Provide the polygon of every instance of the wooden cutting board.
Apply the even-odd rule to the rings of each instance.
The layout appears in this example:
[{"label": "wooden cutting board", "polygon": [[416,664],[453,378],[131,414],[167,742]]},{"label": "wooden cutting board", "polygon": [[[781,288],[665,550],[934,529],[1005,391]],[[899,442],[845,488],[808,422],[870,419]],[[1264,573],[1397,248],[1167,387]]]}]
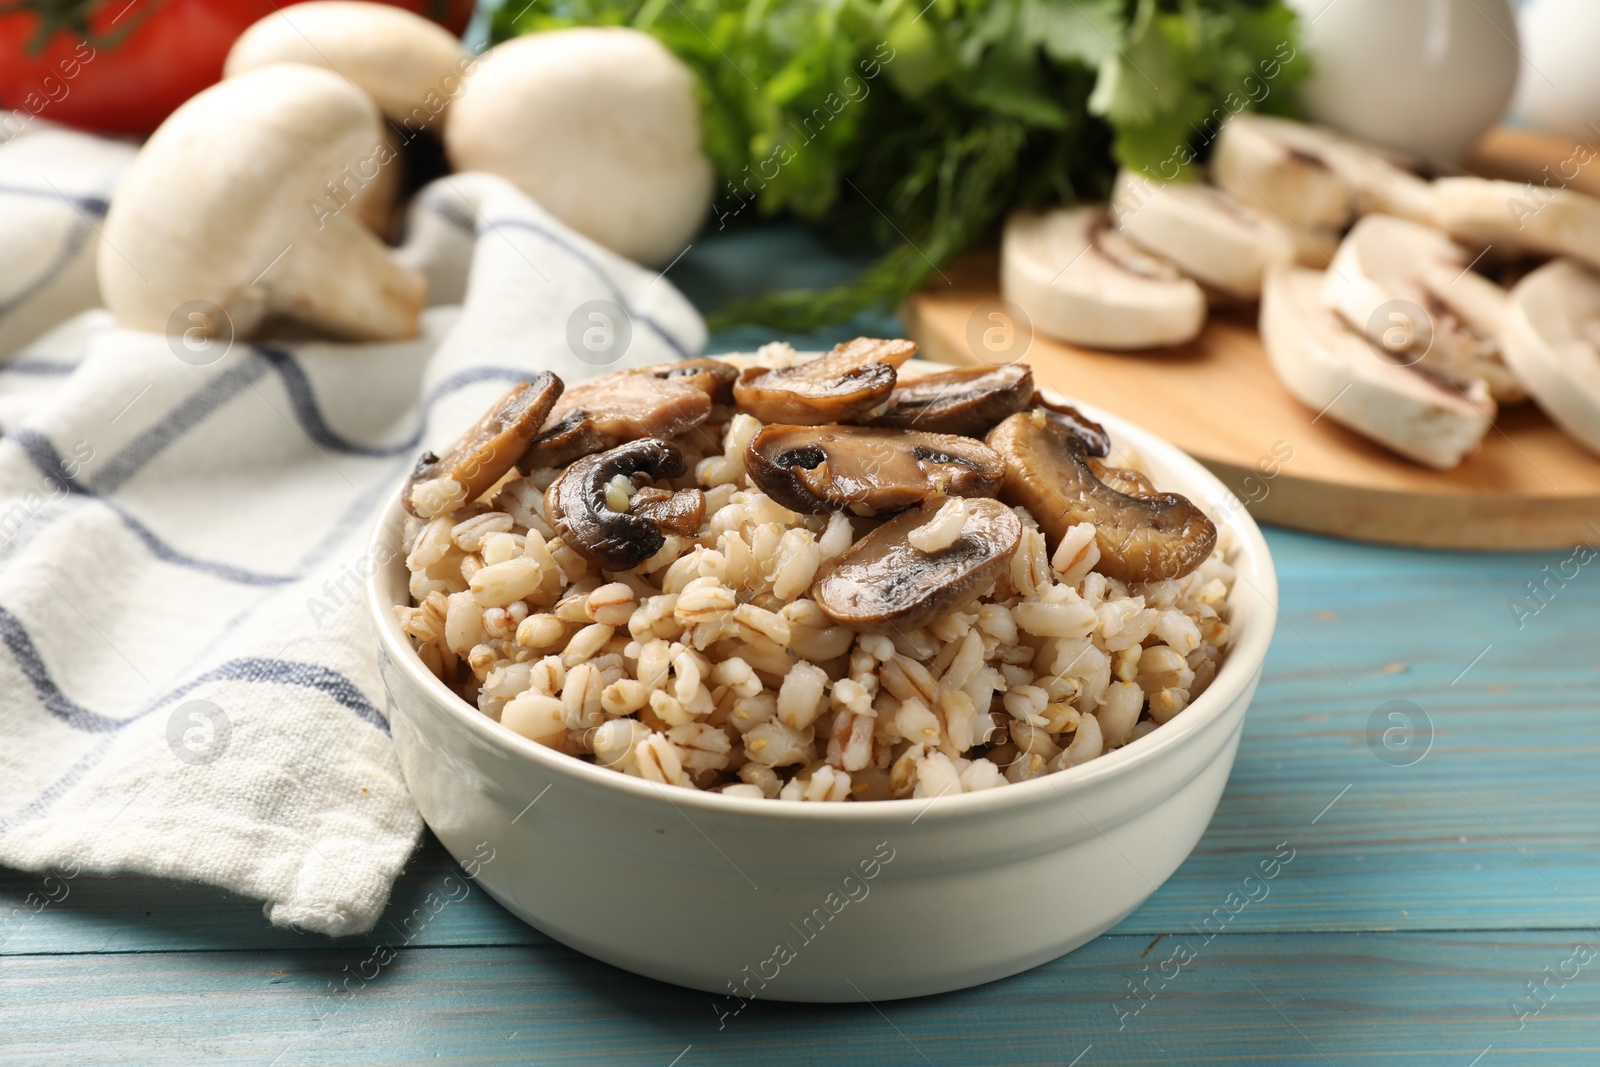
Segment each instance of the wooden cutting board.
[{"label": "wooden cutting board", "polygon": [[[1435,472],[1405,460],[1308,408],[1286,392],[1272,372],[1256,331],[1254,310],[1213,314],[1197,342],[1171,350],[1116,354],[1084,349],[1035,334],[1021,360],[1031,364],[1040,383],[1140,423],[1182,447],[1223,479],[1259,520],[1320,533],[1384,543],[1466,549],[1551,549],[1600,542],[1600,458],[1561,432],[1531,403],[1504,409],[1480,450],[1451,472]],[[944,280],[911,298],[901,310],[908,330],[928,358],[960,364],[978,361],[968,332],[979,335],[999,296],[996,252],[978,250],[944,271]],[[1487,176],[1536,179],[1542,168],[1571,158],[1574,144],[1565,138],[1498,129],[1485,137],[1469,164]],[[1581,171],[1571,186],[1600,196],[1600,161]]]}]

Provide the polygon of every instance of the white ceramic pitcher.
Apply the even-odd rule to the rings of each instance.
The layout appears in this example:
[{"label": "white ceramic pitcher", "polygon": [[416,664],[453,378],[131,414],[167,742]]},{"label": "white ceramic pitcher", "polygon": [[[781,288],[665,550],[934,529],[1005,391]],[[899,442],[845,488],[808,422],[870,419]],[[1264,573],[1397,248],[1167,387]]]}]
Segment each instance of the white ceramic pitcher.
[{"label": "white ceramic pitcher", "polygon": [[1516,82],[1519,61],[1516,20],[1510,0],[1288,0],[1301,17],[1301,32],[1315,69],[1299,93],[1308,118],[1440,163],[1457,163],[1480,134],[1503,115]]}]

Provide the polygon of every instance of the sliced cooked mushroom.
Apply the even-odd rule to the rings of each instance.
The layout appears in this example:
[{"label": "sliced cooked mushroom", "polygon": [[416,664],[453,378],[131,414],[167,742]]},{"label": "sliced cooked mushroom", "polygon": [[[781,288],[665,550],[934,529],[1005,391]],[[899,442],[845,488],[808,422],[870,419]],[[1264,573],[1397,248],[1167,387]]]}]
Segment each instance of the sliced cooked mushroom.
[{"label": "sliced cooked mushroom", "polygon": [[863,516],[901,511],[938,495],[972,497],[993,496],[1004,478],[1004,465],[999,456],[981,442],[968,437],[886,428],[837,425],[803,426],[777,424],[765,427],[752,438],[744,455],[751,480],[772,499],[796,512],[815,514],[846,509]]},{"label": "sliced cooked mushroom", "polygon": [[1004,418],[1026,407],[1033,393],[1032,370],[1022,364],[995,368],[971,367],[930,374],[897,384],[891,393],[887,410],[869,420],[869,425],[978,437]]},{"label": "sliced cooked mushroom", "polygon": [[701,374],[674,375],[661,369],[672,365],[657,366],[611,373],[570,388],[551,412],[544,426],[518,464],[524,472],[543,467],[560,467],[579,457],[607,450],[636,439],[675,437],[702,423],[710,412],[712,400],[706,389],[700,387]]},{"label": "sliced cooked mushroom", "polygon": [[1158,492],[1147,476],[1134,469],[1110,466],[1092,458],[1088,460],[1088,466],[1097,478],[1116,491],[1125,495],[1153,495]]},{"label": "sliced cooked mushroom", "polygon": [[867,414],[888,400],[896,383],[895,369],[916,354],[916,343],[905,340],[883,340],[861,337],[838,346],[816,359],[781,369],[746,367],[732,391],[740,408],[764,422],[814,425],[851,420]]},{"label": "sliced cooked mushroom", "polygon": [[1413,460],[1438,469],[1452,469],[1481,442],[1497,411],[1485,388],[1465,392],[1384,357],[1362,335],[1348,328],[1320,298],[1324,282],[1321,272],[1292,268],[1270,274],[1261,305],[1260,333],[1271,364],[1287,390],[1307,406]]},{"label": "sliced cooked mushroom", "polygon": [[[1498,284],[1469,269],[1474,257],[1438,230],[1393,216],[1369,215],[1360,220],[1344,240],[1325,277],[1323,298],[1346,323],[1401,362],[1409,362],[1465,388],[1484,380],[1496,402],[1513,403],[1526,399],[1527,392],[1501,358],[1499,337],[1504,325],[1508,295]],[[1406,312],[1407,303],[1423,313]]]},{"label": "sliced cooked mushroom", "polygon": [[739,370],[730,364],[711,358],[696,358],[654,365],[642,369],[642,373],[648,373],[659,379],[677,381],[692,385],[707,393],[715,403],[732,403],[732,389],[739,376]]},{"label": "sliced cooked mushroom", "polygon": [[937,520],[943,504],[932,500],[883,524],[819,571],[809,594],[833,620],[860,631],[912,630],[961,607],[984,592],[1007,567],[1020,542],[1021,523],[1014,511],[994,499],[966,500],[965,519],[957,536],[947,547],[929,552],[915,547],[909,537],[916,529]]},{"label": "sliced cooked mushroom", "polygon": [[530,382],[522,383],[506,393],[484,417],[463,435],[443,458],[426,451],[420,458],[409,479],[403,497],[404,506],[415,515],[430,517],[481,496],[515,465],[537,433],[563,391],[563,382],[551,372],[543,372]]},{"label": "sliced cooked mushroom", "polygon": [[1589,448],[1600,454],[1600,277],[1574,261],[1560,258],[1529,274],[1512,290],[1511,308],[1504,337],[1506,359],[1526,383],[1534,398],[1555,422]]},{"label": "sliced cooked mushroom", "polygon": [[1106,349],[1129,350],[1181,344],[1198,337],[1206,318],[1206,301],[1201,287],[1165,262],[1138,249],[1126,237],[1113,230],[1102,206],[1084,206],[1038,214],[1015,212],[1007,219],[1002,240],[1001,288],[1004,296],[1022,309],[1039,332],[1075,344]]},{"label": "sliced cooked mushroom", "polygon": [[1102,458],[1108,455],[1110,450],[1110,438],[1103,426],[1084,415],[1075,407],[1069,404],[1052,402],[1035,390],[1029,407],[1044,409],[1049,416],[1063,423],[1084,442],[1087,453],[1092,457]]},{"label": "sliced cooked mushroom", "polygon": [[1093,523],[1101,556],[1097,569],[1108,576],[1130,582],[1179,578],[1191,572],[1209,556],[1218,538],[1215,526],[1189,499],[1177,494],[1125,495],[1102,482],[1090,466],[1085,442],[1063,424],[1036,410],[1011,416],[991,432],[987,441],[1006,461],[1006,475],[1001,500],[1026,507],[1043,528],[1053,549],[1070,527],[1082,522]]},{"label": "sliced cooked mushroom", "polygon": [[1297,251],[1285,228],[1218,189],[1196,183],[1170,184],[1155,182],[1135,172],[1124,170],[1116,178],[1112,206],[1118,229],[1136,243],[1168,261],[1201,284],[1228,297],[1252,301],[1259,297],[1263,275],[1268,268],[1293,261]]},{"label": "sliced cooked mushroom", "polygon": [[[704,516],[704,494],[697,489],[674,492],[641,486],[641,482],[682,476],[686,470],[685,458],[675,446],[659,439],[640,439],[575,461],[546,489],[546,510],[552,525],[570,547],[590,561],[607,570],[620,571],[639,565],[662,548],[667,532],[689,537],[698,531]],[[626,498],[626,509],[613,508],[619,495]]]}]

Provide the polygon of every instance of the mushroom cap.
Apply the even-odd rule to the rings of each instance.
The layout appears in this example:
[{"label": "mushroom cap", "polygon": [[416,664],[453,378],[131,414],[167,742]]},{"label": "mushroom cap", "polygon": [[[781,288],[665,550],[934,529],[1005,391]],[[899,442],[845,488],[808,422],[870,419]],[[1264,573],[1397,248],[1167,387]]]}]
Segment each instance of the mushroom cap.
[{"label": "mushroom cap", "polygon": [[1600,276],[1571,259],[1558,259],[1530,273],[1513,288],[1504,345],[1505,357],[1552,420],[1593,451],[1600,454]]},{"label": "mushroom cap", "polygon": [[864,415],[888,401],[896,384],[896,369],[918,351],[915,342],[860,337],[841,344],[817,358],[779,368],[756,366],[744,368],[732,391],[740,408],[764,422],[815,425],[848,421]]},{"label": "mushroom cap", "polygon": [[1159,183],[1132,171],[1122,170],[1115,181],[1112,206],[1118,229],[1138,244],[1171,263],[1194,280],[1229,297],[1250,300],[1258,299],[1265,270],[1294,260],[1296,249],[1285,228],[1220,190],[1197,183]]},{"label": "mushroom cap", "polygon": [[1161,261],[1130,247],[1127,239],[1111,231],[1104,207],[1091,205],[1053,210],[1042,214],[1016,211],[1006,221],[1002,242],[1001,289],[1007,299],[1020,306],[1040,332],[1075,344],[1108,349],[1130,350],[1180,344],[1197,338],[1206,318],[1206,298],[1200,286]]},{"label": "mushroom cap", "polygon": [[441,457],[429,452],[422,455],[408,480],[402,500],[406,508],[416,514],[413,492],[418,484],[440,477],[451,477],[461,488],[462,500],[471,501],[478,498],[512,469],[539,431],[563,389],[563,381],[551,372],[542,372],[531,381],[518,384],[509,391]]},{"label": "mushroom cap", "polygon": [[1000,367],[967,367],[929,374],[897,382],[882,413],[867,420],[870,425],[978,437],[1004,418],[1026,407],[1034,391],[1032,370],[1024,365],[1012,364]]},{"label": "mushroom cap", "polygon": [[637,486],[640,481],[681,476],[686,470],[686,461],[677,447],[658,439],[640,439],[576,460],[547,488],[545,502],[550,523],[572,549],[604,569],[620,571],[639,565],[662,548],[668,531],[685,537],[698,530],[704,515],[704,495],[698,488],[673,494],[641,488],[631,497],[627,511],[617,511],[608,505],[608,485],[619,476],[630,479]]},{"label": "mushroom cap", "polygon": [[847,509],[856,514],[873,515],[901,511],[938,496],[991,497],[999,488],[1005,469],[1000,457],[978,440],[968,437],[886,428],[839,425],[810,426],[774,424],[759,430],[745,448],[745,463],[751,479],[768,496],[793,511],[816,514]]},{"label": "mushroom cap", "polygon": [[702,423],[710,413],[712,391],[722,386],[727,377],[702,366],[680,375],[678,364],[662,364],[649,367],[612,372],[569,389],[550,412],[542,429],[518,463],[525,472],[541,467],[557,467],[581,457],[641,438],[674,438]]},{"label": "mushroom cap", "polygon": [[1322,299],[1323,273],[1295,267],[1269,273],[1261,304],[1260,331],[1269,360],[1287,390],[1310,408],[1415,461],[1439,469],[1451,469],[1480,444],[1497,409],[1486,391],[1466,393],[1378,354],[1368,339],[1346,326]]},{"label": "mushroom cap", "polygon": [[965,521],[955,542],[933,553],[916,548],[907,538],[915,529],[936,519],[943,501],[931,500],[884,523],[820,569],[809,594],[831,619],[855,629],[871,632],[915,629],[961,607],[984,592],[1008,566],[1021,539],[1021,523],[1014,511],[994,499],[968,500]]},{"label": "mushroom cap", "polygon": [[701,148],[700,105],[694,74],[657,40],[642,32],[620,27],[559,29],[515,38],[494,47],[481,60],[468,91],[454,104],[446,134],[447,153],[456,170],[485,170],[509,179],[564,223],[615,252],[645,264],[665,264],[685,247],[706,217],[713,195],[714,173]]},{"label": "mushroom cap", "polygon": [[[1498,403],[1513,403],[1525,399],[1528,393],[1500,357],[1499,337],[1505,322],[1508,296],[1502,286],[1469,269],[1474,257],[1437,229],[1394,216],[1376,214],[1363,217],[1344,239],[1324,279],[1323,298],[1348,325],[1405,362],[1412,351],[1419,366],[1465,388],[1483,380]],[[1406,314],[1400,300],[1415,306],[1423,315]]]},{"label": "mushroom cap", "polygon": [[223,308],[238,335],[249,333],[268,313],[278,313],[339,335],[373,339],[413,337],[425,296],[423,277],[391,261],[386,248],[349,209],[320,217],[310,206],[326,197],[322,186],[384,145],[379,113],[367,96],[334,73],[300,64],[275,64],[212,85],[179,107],[146,142],[115,194],[106,219],[98,267],[102,297],[121,322],[132,328],[163,331],[180,304],[203,299]]},{"label": "mushroom cap", "polygon": [[410,120],[412,130],[438,125],[450,100],[460,92],[466,57],[460,41],[442,27],[414,13],[390,5],[350,0],[314,0],[280,9],[251,25],[234,43],[224,64],[224,76],[229,78],[269,64],[288,62],[320,67],[344,77],[371,97],[385,116],[403,124]]},{"label": "mushroom cap", "polygon": [[1026,507],[1045,532],[1052,552],[1070,528],[1085,521],[1093,524],[1101,559],[1095,568],[1109,577],[1131,582],[1180,578],[1194,570],[1212,553],[1218,535],[1214,524],[1195,504],[1179,494],[1127,495],[1101,481],[1092,467],[1084,441],[1065,424],[1039,409],[1010,416],[988,435],[988,444],[1006,460],[1006,474],[1000,497],[1007,503]]}]

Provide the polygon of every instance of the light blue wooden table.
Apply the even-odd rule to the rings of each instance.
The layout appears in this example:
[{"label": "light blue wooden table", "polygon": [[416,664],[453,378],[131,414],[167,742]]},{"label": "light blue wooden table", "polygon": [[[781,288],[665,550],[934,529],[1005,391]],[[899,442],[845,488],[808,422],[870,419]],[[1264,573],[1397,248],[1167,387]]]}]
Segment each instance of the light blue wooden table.
[{"label": "light blue wooden table", "polygon": [[[816,1008],[758,1003],[719,1029],[711,997],[647,981],[588,960],[519,923],[476,890],[430,913],[426,900],[456,868],[431,838],[416,856],[373,935],[337,941],[270,928],[254,903],[203,887],[146,879],[72,879],[45,894],[62,898],[34,914],[28,903],[47,889],[40,876],[0,870],[0,921],[12,912],[0,958],[0,1064],[355,1064],[788,1065],[1431,1064],[1600,1064],[1600,560],[1587,566],[1521,627],[1509,604],[1566,553],[1473,555],[1377,548],[1269,529],[1282,587],[1282,620],[1219,813],[1194,855],[1150,901],[1104,938],[1033,972],[977,989],[913,1002]],[[671,276],[699,300],[780,278],[824,280],[840,267],[791,232],[706,241]],[[427,921],[370,985],[355,981],[376,942],[405,943],[401,923],[416,914]],[[1273,856],[1290,858],[1267,883],[1244,880]],[[719,336],[712,350],[748,346],[764,334]]]}]

